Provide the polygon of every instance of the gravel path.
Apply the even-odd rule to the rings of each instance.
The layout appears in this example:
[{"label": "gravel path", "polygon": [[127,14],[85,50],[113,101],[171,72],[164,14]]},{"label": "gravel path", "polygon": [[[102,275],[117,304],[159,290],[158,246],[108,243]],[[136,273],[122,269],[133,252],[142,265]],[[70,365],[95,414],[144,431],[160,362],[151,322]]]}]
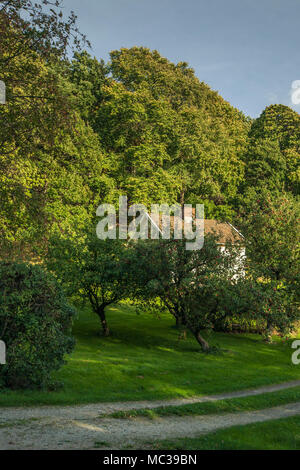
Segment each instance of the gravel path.
[{"label": "gravel path", "polygon": [[116,450],[129,448],[141,449],[149,447],[153,442],[164,439],[171,439],[187,437],[195,437],[202,433],[207,433],[218,429],[230,427],[236,425],[241,425],[300,415],[300,403],[292,404],[258,411],[229,414],[218,416],[195,416],[162,418],[152,421],[145,419],[137,419],[123,420],[102,418],[81,420],[73,419],[45,418],[37,422],[33,421],[0,429],[0,450],[11,449],[75,449],[79,450],[100,448]]},{"label": "gravel path", "polygon": [[52,406],[9,408],[0,408],[0,426],[11,421],[26,420],[34,418],[43,418],[47,417],[73,419],[91,419],[104,415],[118,411],[125,411],[135,409],[154,409],[163,406],[174,406],[212,401],[258,395],[265,393],[273,392],[295,387],[300,386],[300,380],[298,380],[258,388],[207,396],[179,399],[150,401],[101,403],[85,405],[69,406]]},{"label": "gravel path", "polygon": [[154,421],[140,418],[124,420],[104,418],[100,415],[119,410],[126,410],[136,408],[153,408],[164,405],[174,405],[218,400],[228,398],[256,395],[289,388],[300,385],[300,381],[287,383],[251,390],[198,398],[177,400],[150,402],[135,402],[99,404],[71,407],[8,408],[0,408],[0,450],[9,449],[92,449],[101,445],[103,449],[121,449],[130,446],[141,448],[156,440],[185,437],[192,437],[218,429],[241,424],[246,424],[293,416],[300,415],[300,402],[278,407],[257,411],[227,414],[223,415],[174,417],[159,418]]}]

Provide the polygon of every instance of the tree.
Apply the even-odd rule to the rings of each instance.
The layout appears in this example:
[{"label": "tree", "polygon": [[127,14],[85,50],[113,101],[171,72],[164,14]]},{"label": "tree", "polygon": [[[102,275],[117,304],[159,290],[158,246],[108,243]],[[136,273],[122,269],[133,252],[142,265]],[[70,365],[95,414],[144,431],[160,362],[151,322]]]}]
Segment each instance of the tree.
[{"label": "tree", "polygon": [[110,332],[106,318],[105,308],[111,305],[117,303],[121,300],[128,297],[130,293],[130,271],[129,267],[131,258],[130,253],[126,248],[124,242],[117,240],[101,240],[97,238],[95,233],[85,232],[81,239],[71,240],[72,239],[53,238],[49,247],[47,262],[47,267],[55,273],[69,295],[74,295],[84,301],[89,301],[94,312],[98,316],[102,326],[104,336],[108,336]]},{"label": "tree", "polygon": [[5,54],[5,58],[1,58],[1,65],[6,66],[13,61],[17,57],[27,54],[31,49],[48,60],[59,57],[65,57],[69,49],[80,49],[83,44],[91,45],[85,35],[81,34],[76,24],[77,18],[73,11],[71,13],[68,18],[64,18],[63,11],[63,0],[41,0],[39,3],[32,0],[0,0],[0,28],[2,41],[1,44],[1,55]]},{"label": "tree", "polygon": [[243,200],[244,204],[240,207],[236,222],[245,236],[246,260],[248,275],[253,279],[264,283],[264,289],[271,292],[268,298],[269,303],[264,310],[267,323],[267,330],[266,337],[270,340],[274,327],[282,331],[285,325],[288,331],[290,325],[294,325],[293,320],[299,312],[300,249],[299,226],[300,208],[299,201],[287,192],[281,193],[275,190],[271,192],[261,187],[257,191],[253,188],[248,190]]},{"label": "tree", "polygon": [[139,295],[143,308],[158,310],[164,307],[181,324],[192,332],[203,351],[207,351],[211,348],[202,335],[202,331],[213,327],[220,311],[219,306],[218,291],[220,294],[223,286],[234,282],[233,277],[238,275],[243,266],[238,259],[238,248],[228,244],[226,252],[220,251],[215,235],[206,236],[204,246],[201,250],[187,251],[184,240],[163,240],[141,241],[136,244],[136,252],[134,258],[138,268],[134,268],[134,272],[140,272],[136,279],[139,285]]},{"label": "tree", "polygon": [[[111,52],[111,60],[107,67],[111,75],[101,87],[101,93],[93,91],[93,103],[97,100],[93,122],[93,128],[99,135],[105,151],[110,156],[111,164],[106,173],[115,181],[118,194],[127,194],[130,202],[137,202],[146,204],[166,202],[175,203],[213,201],[215,212],[220,204],[224,214],[231,202],[243,177],[244,165],[241,157],[246,144],[249,125],[248,121],[240,112],[233,108],[194,75],[194,71],[185,63],[173,64],[158,53],[142,47],[135,47]],[[82,69],[89,82],[88,87],[91,91],[96,83],[99,91],[99,75],[95,74],[98,66],[89,59],[77,55],[71,69]]]},{"label": "tree", "polygon": [[136,274],[138,309],[154,313],[166,310],[186,329],[190,330],[204,352],[209,351],[211,347],[201,332],[216,328],[235,317],[237,322],[245,320],[253,322],[258,321],[261,326],[261,334],[270,342],[274,329],[283,336],[294,330],[296,321],[300,319],[300,313],[295,291],[272,281],[256,277],[251,273],[244,273],[245,260],[241,259],[239,245],[233,245],[228,243],[225,251],[221,252],[217,243],[217,238],[212,235],[205,237],[205,243],[203,249],[192,252],[185,249],[184,241],[164,240],[147,242],[141,241],[136,244],[134,260],[136,265],[133,269]]},{"label": "tree", "polygon": [[0,244],[1,256],[17,258],[30,258],[38,256],[43,256],[46,250],[49,237],[54,233],[60,232],[74,237],[94,215],[97,207],[110,190],[110,182],[103,174],[103,169],[105,165],[105,156],[101,148],[98,137],[88,125],[84,123],[78,114],[73,113],[74,121],[72,130],[57,129],[57,136],[52,144],[42,145],[32,153],[24,150],[13,154],[13,158],[7,156],[2,159],[3,171],[0,177],[0,195],[2,202],[0,210],[0,227],[1,239]]},{"label": "tree", "polygon": [[108,76],[108,69],[103,60],[98,61],[95,57],[93,59],[87,51],[76,51],[70,64],[68,64],[68,78],[74,86],[74,93],[76,97],[76,101],[75,104],[83,119],[95,129],[95,118],[98,109],[101,104],[103,98],[102,93],[103,86],[108,83],[107,74]]},{"label": "tree", "polygon": [[285,189],[291,192],[295,195],[299,195],[300,185],[300,116],[297,112],[286,106],[278,104],[267,107],[262,113],[259,118],[253,122],[250,133],[250,137],[256,140],[261,139],[271,139],[277,141],[286,165],[285,180]]},{"label": "tree", "polygon": [[31,151],[42,141],[50,142],[56,127],[70,124],[68,118],[69,103],[66,95],[60,87],[60,81],[57,75],[57,63],[63,61],[70,46],[80,48],[81,44],[86,43],[86,38],[80,34],[76,26],[76,16],[72,12],[68,19],[63,18],[61,1],[43,0],[39,3],[29,0],[0,0],[0,33],[1,37],[0,52],[0,79],[6,84],[7,96],[7,105],[0,108],[1,129],[0,134],[0,141],[5,154],[10,153],[20,148],[21,143],[28,146]]},{"label": "tree", "polygon": [[249,265],[249,269],[254,272],[256,277],[263,277],[278,282],[284,282],[288,284],[294,284],[299,273],[299,224],[300,208],[299,201],[287,194],[274,194],[262,189],[257,194],[254,190],[248,193],[248,197],[243,208],[241,208],[237,223],[245,237],[247,256],[247,261]]},{"label": "tree", "polygon": [[272,282],[267,283],[252,279],[248,277],[242,277],[229,280],[227,279],[205,285],[206,289],[198,285],[195,289],[194,295],[187,299],[187,322],[194,331],[200,330],[204,327],[214,328],[217,324],[223,324],[233,318],[238,322],[245,320],[249,322],[257,321],[260,326],[260,332],[267,342],[271,342],[273,332],[275,331],[282,336],[288,335],[295,330],[295,326],[300,317],[299,309],[292,295],[283,288],[276,288]]},{"label": "tree", "polygon": [[281,192],[285,190],[286,172],[286,160],[280,150],[278,141],[267,139],[252,139],[249,145],[248,150],[245,156],[245,179],[242,185],[241,192],[247,191],[248,188],[255,188],[259,190],[263,188],[267,188],[271,191]]},{"label": "tree", "polygon": [[1,240],[0,247],[2,257],[26,258],[44,254],[50,234],[55,230],[74,233],[93,215],[101,197],[105,197],[110,187],[110,181],[103,175],[104,157],[98,137],[79,115],[74,104],[75,88],[68,80],[66,55],[69,48],[80,47],[82,37],[76,27],[76,18],[73,13],[66,21],[60,12],[61,2],[42,1],[38,4],[28,0],[0,1],[0,79],[6,83],[7,97],[6,104],[0,106],[0,162],[1,166],[0,187],[1,206],[0,227]]}]

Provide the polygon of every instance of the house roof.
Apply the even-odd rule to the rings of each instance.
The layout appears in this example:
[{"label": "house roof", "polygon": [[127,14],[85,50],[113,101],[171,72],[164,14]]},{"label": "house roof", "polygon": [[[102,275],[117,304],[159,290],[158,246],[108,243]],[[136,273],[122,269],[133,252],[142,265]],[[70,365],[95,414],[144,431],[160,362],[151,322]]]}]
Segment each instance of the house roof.
[{"label": "house roof", "polygon": [[235,243],[241,242],[244,240],[244,236],[232,225],[230,223],[224,222],[222,223],[212,219],[204,219],[204,234],[211,234],[215,233],[219,238],[219,243],[224,244],[228,241]]},{"label": "house roof", "polygon": [[[220,222],[216,220],[212,219],[204,219],[204,236],[210,234],[215,234],[218,238],[218,243],[225,246],[226,242],[237,243],[243,243],[244,237],[234,226],[229,223],[225,222]],[[173,230],[174,226],[174,222],[178,221],[177,222],[179,227],[183,220],[176,217],[172,216],[170,218],[170,225]],[[156,224],[148,213],[149,220],[156,226]],[[159,227],[161,230],[162,226],[162,222],[160,219]],[[193,214],[194,217],[194,211]]]}]

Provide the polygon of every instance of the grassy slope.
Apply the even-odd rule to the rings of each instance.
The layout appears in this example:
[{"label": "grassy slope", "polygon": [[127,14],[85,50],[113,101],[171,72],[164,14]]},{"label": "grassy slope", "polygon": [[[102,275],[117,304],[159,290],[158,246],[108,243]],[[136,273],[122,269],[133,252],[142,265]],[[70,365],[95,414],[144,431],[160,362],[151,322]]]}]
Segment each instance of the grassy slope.
[{"label": "grassy slope", "polygon": [[166,441],[155,444],[154,449],[199,450],[300,450],[300,431],[300,417],[293,417],[291,418],[276,420],[271,422],[259,423],[242,426],[236,426],[225,430],[221,430],[191,439],[187,438],[172,442]]},{"label": "grassy slope", "polygon": [[184,341],[178,341],[178,332],[174,327],[174,319],[166,316],[160,319],[154,318],[149,315],[136,315],[135,311],[126,306],[109,309],[108,318],[113,334],[110,338],[99,337],[99,323],[95,315],[87,310],[81,313],[74,326],[74,333],[77,339],[76,351],[68,359],[68,364],[55,374],[55,379],[64,381],[64,389],[56,392],[40,391],[12,392],[0,392],[0,406],[51,404],[71,404],[107,401],[118,401],[152,399],[164,399],[206,394],[211,394],[254,387],[296,379],[300,379],[300,368],[291,364],[291,353],[290,342],[277,341],[272,345],[264,344],[259,336],[249,335],[211,334],[210,344],[222,346],[223,353],[206,355],[200,352],[198,345],[192,337]]}]

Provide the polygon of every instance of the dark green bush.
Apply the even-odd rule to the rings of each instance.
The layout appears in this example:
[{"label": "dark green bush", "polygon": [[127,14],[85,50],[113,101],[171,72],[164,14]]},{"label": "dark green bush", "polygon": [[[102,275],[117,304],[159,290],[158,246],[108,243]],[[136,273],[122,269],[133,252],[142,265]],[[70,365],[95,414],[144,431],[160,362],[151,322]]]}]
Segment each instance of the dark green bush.
[{"label": "dark green bush", "polygon": [[292,293],[281,287],[279,287],[273,282],[261,282],[242,278],[234,282],[224,283],[216,290],[212,296],[218,296],[218,301],[216,309],[216,320],[214,324],[214,329],[218,331],[254,332],[259,333],[266,337],[270,336],[272,332],[276,332],[281,335],[289,335],[294,329],[296,323],[299,319],[300,312]]},{"label": "dark green bush", "polygon": [[74,341],[70,334],[74,311],[68,304],[61,289],[54,278],[39,266],[24,263],[6,262],[0,262],[0,339],[6,343],[7,355],[6,365],[0,365],[0,385],[10,388],[38,388],[50,386],[51,382],[51,372],[60,368],[64,363],[64,355],[73,351]]}]

